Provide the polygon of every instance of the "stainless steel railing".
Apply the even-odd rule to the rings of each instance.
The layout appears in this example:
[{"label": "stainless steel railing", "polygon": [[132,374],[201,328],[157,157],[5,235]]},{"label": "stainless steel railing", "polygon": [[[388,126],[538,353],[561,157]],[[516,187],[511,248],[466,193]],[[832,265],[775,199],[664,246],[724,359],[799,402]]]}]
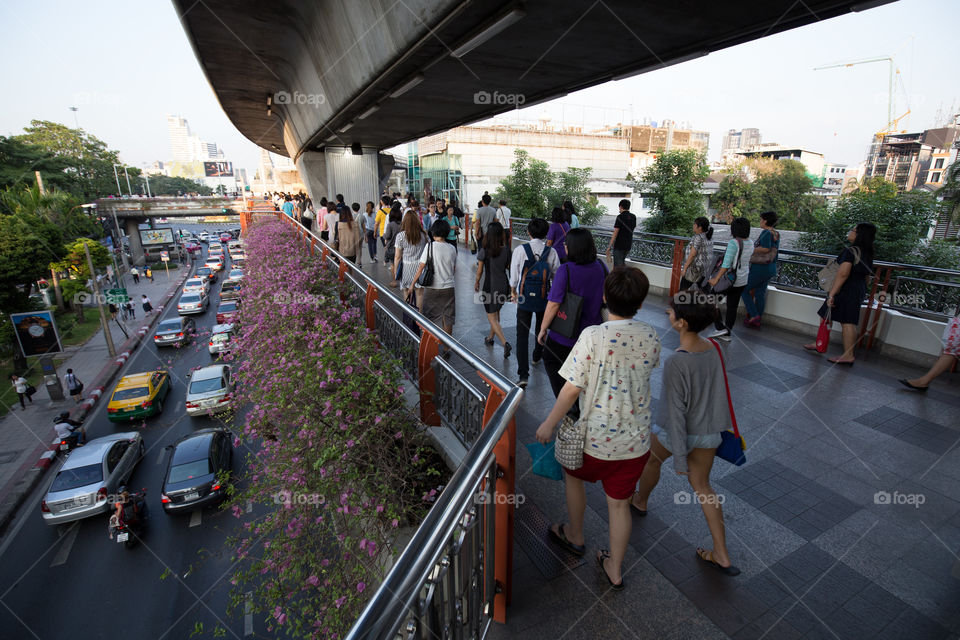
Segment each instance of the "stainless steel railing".
[{"label": "stainless steel railing", "polygon": [[[509,597],[512,554],[513,505],[494,496],[513,491],[513,461],[515,457],[515,414],[524,391],[433,323],[336,251],[329,244],[283,215],[279,215],[315,253],[325,254],[329,265],[337,264],[348,287],[347,298],[365,305],[381,344],[399,358],[402,371],[419,386],[423,381],[425,340],[439,343],[491,385],[487,398],[459,371],[440,358],[428,363],[437,382],[456,390],[468,403],[461,406],[438,397],[436,410],[468,450],[454,474],[348,634],[347,639],[393,639],[401,632],[403,638],[484,638],[494,618],[502,620]],[[425,330],[421,337],[399,320],[391,308],[412,318]]]}]

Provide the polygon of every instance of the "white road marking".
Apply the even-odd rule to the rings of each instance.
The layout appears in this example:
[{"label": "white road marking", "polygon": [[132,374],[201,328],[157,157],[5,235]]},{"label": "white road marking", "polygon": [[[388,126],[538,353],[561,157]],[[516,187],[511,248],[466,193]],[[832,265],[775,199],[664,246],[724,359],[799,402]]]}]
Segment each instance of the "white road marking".
[{"label": "white road marking", "polygon": [[160,449],[157,456],[156,465],[159,465],[163,463],[165,456],[165,451],[164,449]]},{"label": "white road marking", "polygon": [[244,619],[244,635],[249,636],[253,634],[253,623],[252,600],[252,592],[245,592]]},{"label": "white road marking", "polygon": [[246,506],[246,510],[247,514],[252,512],[252,507],[253,505],[252,500],[248,500]]},{"label": "white road marking", "polygon": [[77,537],[79,529],[79,522],[75,522],[70,527],[69,531],[64,536],[60,548],[52,561],[50,567],[60,566],[66,563],[73,545]]},{"label": "white road marking", "polygon": [[189,527],[194,527],[200,525],[202,520],[202,510],[197,510],[191,513],[191,517],[189,523]]},{"label": "white road marking", "polygon": [[175,410],[178,414],[184,406],[184,403],[181,401],[180,403],[179,401],[175,409]]}]

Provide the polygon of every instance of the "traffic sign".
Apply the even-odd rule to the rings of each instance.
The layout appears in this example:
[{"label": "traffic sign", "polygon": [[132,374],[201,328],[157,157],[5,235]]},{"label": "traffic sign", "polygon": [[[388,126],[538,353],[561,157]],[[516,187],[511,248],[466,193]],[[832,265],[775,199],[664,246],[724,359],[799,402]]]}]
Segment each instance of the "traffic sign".
[{"label": "traffic sign", "polygon": [[125,303],[131,300],[130,299],[127,290],[124,288],[107,289],[104,294],[107,304],[113,304]]},{"label": "traffic sign", "polygon": [[160,255],[161,261],[165,262],[169,262],[169,255],[168,251],[161,251]]}]

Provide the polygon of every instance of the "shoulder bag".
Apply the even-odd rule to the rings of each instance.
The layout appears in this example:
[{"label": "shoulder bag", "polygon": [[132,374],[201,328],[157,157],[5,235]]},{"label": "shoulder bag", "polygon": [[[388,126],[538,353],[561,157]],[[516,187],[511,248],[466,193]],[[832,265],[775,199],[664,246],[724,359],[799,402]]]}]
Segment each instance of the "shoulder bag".
[{"label": "shoulder bag", "polygon": [[[778,250],[779,239],[770,232],[771,238],[771,244],[770,251],[762,254],[758,254],[755,252],[751,255],[750,262],[752,264],[769,264],[776,261]],[[764,248],[760,243],[760,239],[759,236],[755,244],[755,248]]]},{"label": "shoulder bag", "polygon": [[[840,264],[836,258],[829,262],[819,271],[818,276],[819,284],[821,289],[828,292],[832,289],[840,268]],[[851,245],[850,249],[854,257],[853,266],[859,263],[861,258],[860,248]]]},{"label": "shoulder bag", "polygon": [[575,421],[566,415],[561,422],[557,432],[554,453],[556,461],[568,470],[576,470],[582,466],[586,436],[586,423],[582,420]]},{"label": "shoulder bag", "polygon": [[709,276],[705,279],[703,288],[705,292],[714,293],[722,293],[731,287],[736,280],[741,263],[743,240],[737,239],[738,245],[738,249],[736,261],[732,268],[727,270],[723,277],[719,279],[716,285],[710,286],[708,283],[722,267],[724,255],[717,257],[713,268]]},{"label": "shoulder bag", "polygon": [[575,338],[579,333],[583,302],[583,296],[570,291],[571,270],[568,263],[562,266],[567,269],[567,279],[565,292],[556,315],[551,324],[549,329],[567,338]]},{"label": "shoulder bag", "polygon": [[425,264],[424,268],[421,272],[417,282],[420,287],[429,287],[433,284],[434,276],[434,266],[432,256],[432,249],[433,241],[430,241],[428,245],[428,250],[427,261]]},{"label": "shoulder bag", "polygon": [[720,358],[731,421],[732,430],[726,430],[721,432],[722,441],[715,455],[737,466],[743,465],[746,461],[744,452],[746,448],[745,442],[740,434],[732,402],[722,351],[718,343],[711,338],[710,341],[716,349]]}]

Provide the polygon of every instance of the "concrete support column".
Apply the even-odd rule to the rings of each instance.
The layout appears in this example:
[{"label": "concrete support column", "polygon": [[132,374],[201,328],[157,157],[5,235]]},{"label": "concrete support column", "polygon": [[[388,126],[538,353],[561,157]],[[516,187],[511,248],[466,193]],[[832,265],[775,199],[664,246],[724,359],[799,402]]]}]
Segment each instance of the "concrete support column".
[{"label": "concrete support column", "polygon": [[143,266],[145,263],[145,257],[143,247],[141,243],[139,232],[139,226],[140,220],[137,218],[128,218],[123,221],[126,234],[129,238],[129,244],[132,264],[135,266]]},{"label": "concrete support column", "polygon": [[299,174],[306,188],[308,196],[313,200],[316,210],[320,207],[319,201],[323,197],[335,195],[328,187],[327,168],[327,160],[324,152],[316,151],[304,152],[297,160],[296,164]]}]

